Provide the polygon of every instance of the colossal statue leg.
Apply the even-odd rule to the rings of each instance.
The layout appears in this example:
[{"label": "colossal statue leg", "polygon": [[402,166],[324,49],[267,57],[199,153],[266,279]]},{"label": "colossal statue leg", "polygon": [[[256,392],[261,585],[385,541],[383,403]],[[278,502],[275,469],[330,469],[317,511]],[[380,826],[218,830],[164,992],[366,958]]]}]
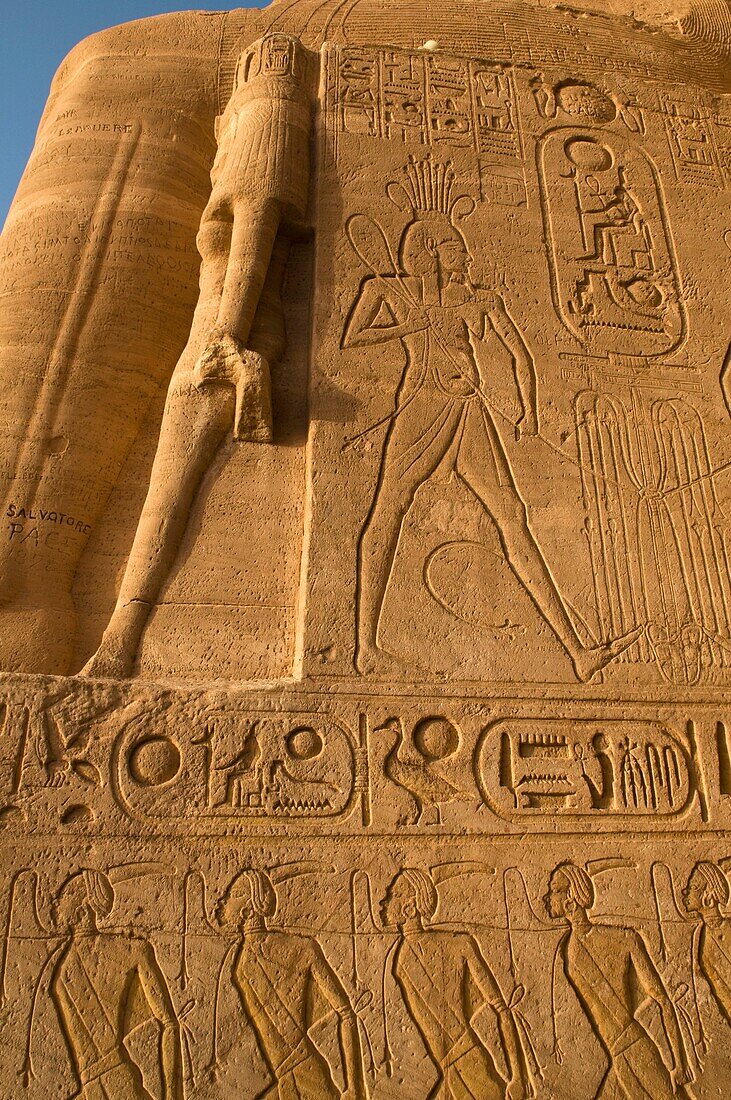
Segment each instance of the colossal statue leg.
[{"label": "colossal statue leg", "polygon": [[270,35],[254,45],[239,61],[237,84],[219,126],[219,148],[212,174],[213,190],[201,222],[198,244],[202,259],[199,299],[187,344],[171,382],[147,496],[114,611],[100,647],[83,671],[90,675],[121,677],[131,673],[144,626],[174,561],[199,484],[225,434],[232,428],[235,439],[259,444],[272,440],[269,362],[252,344],[255,317],[261,304],[258,344],[276,355],[281,328],[276,307],[287,251],[286,235],[276,235],[305,216],[309,173],[310,96],[306,56],[295,40],[282,35]]},{"label": "colossal statue leg", "polygon": [[[84,670],[88,675],[119,677],[130,674],[145,625],[172,567],[187,524],[189,513],[202,479],[224,437],[235,422],[236,390],[218,381],[199,382],[200,362],[194,359],[189,344],[172,379],[151,476],[150,484],[113,614],[99,649]],[[252,325],[250,342],[267,370],[283,352],[280,289],[290,245],[280,236],[275,242],[256,316]],[[239,352],[233,346],[229,356],[238,363]]]}]

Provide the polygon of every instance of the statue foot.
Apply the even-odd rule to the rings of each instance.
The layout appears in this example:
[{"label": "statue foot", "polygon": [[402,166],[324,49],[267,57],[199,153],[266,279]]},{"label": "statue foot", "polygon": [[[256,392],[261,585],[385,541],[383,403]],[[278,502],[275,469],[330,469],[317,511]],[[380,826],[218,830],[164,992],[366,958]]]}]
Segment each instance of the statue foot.
[{"label": "statue foot", "polygon": [[126,679],[132,676],[137,653],[142,635],[150,614],[151,606],[148,602],[137,599],[117,606],[96,652],[83,667],[79,675],[87,677],[110,679]]},{"label": "statue foot", "polygon": [[117,646],[103,639],[97,651],[87,662],[79,672],[78,676],[100,679],[126,679],[131,677],[133,669],[134,661],[123,650],[121,646]]},{"label": "statue foot", "polygon": [[586,648],[573,656],[573,663],[575,672],[578,679],[583,682],[589,682],[598,672],[628,649],[644,632],[645,628],[643,624],[608,642],[594,647]]}]

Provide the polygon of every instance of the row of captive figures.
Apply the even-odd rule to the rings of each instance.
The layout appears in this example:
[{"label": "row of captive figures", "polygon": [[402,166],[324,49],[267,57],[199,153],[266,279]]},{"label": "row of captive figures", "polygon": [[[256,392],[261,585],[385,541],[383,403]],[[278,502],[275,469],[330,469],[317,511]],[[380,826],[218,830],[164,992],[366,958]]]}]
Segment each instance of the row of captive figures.
[{"label": "row of captive figures", "polygon": [[[390,934],[377,998],[357,974],[349,981],[341,978],[314,934],[289,930],[276,923],[279,884],[311,869],[246,867],[236,875],[215,905],[214,921],[229,938],[214,989],[210,1058],[204,1068],[193,1064],[187,1015],[194,1001],[179,1012],[152,942],[110,925],[117,883],[136,875],[127,864],[105,872],[85,868],[71,875],[58,890],[51,909],[54,936],[60,937],[41,968],[33,994],[23,1076],[26,1086],[38,1075],[38,1024],[49,1025],[41,1007],[50,996],[84,1099],[152,1100],[130,1047],[130,1003],[147,1005],[147,1019],[157,1021],[161,1035],[156,1054],[165,1100],[183,1100],[204,1073],[210,1084],[226,1070],[220,1050],[231,1046],[230,1022],[222,1045],[221,1000],[224,983],[231,983],[270,1080],[256,1096],[318,1100],[364,1100],[389,1077],[388,1096],[400,1094],[389,1032],[396,1034],[394,1012],[407,1013],[437,1074],[428,1097],[522,1100],[544,1094],[544,1072],[522,1007],[526,989],[518,982],[506,997],[474,933],[452,922],[437,923],[439,869],[400,868],[388,884],[367,935]],[[729,882],[719,863],[697,862],[682,893],[684,907],[696,926],[692,941],[692,1013],[669,991],[642,933],[631,927],[594,918],[596,864],[560,863],[551,873],[543,903],[549,919],[542,927],[560,933],[553,959],[551,993],[554,1061],[563,1064],[556,1018],[566,1001],[559,984],[563,972],[604,1054],[605,1070],[596,1095],[652,1100],[692,1099],[691,1083],[700,1073],[709,1044],[698,1001],[698,974],[702,975],[724,1022],[731,1027],[731,917],[724,912],[731,901]],[[662,1034],[645,1026],[636,1005],[636,990],[658,1009]],[[492,1055],[478,1020],[484,1011],[493,1012],[501,1048]],[[324,1049],[315,1040],[329,1026],[337,1038]],[[3,998],[9,972],[7,952],[2,975]],[[136,874],[153,873],[142,863]]]}]

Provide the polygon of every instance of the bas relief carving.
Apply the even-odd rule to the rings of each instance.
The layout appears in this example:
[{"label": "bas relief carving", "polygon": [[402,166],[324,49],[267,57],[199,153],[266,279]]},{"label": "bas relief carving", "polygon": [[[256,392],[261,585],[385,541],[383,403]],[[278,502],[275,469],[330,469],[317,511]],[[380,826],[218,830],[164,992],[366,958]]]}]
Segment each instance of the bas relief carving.
[{"label": "bas relief carving", "polygon": [[[499,868],[479,859],[405,864],[386,853],[368,871],[329,867],[323,859],[245,865],[229,878],[152,862],[78,869],[54,887],[43,887],[35,870],[21,869],[11,882],[2,968],[4,1004],[12,1002],[20,1038],[18,1076],[27,1095],[37,1093],[51,1059],[59,1054],[55,1078],[91,1096],[222,1096],[244,1064],[255,1095],[352,1096],[407,1094],[512,1097],[550,1095],[701,1096],[708,1067],[723,1068],[728,1026],[727,856],[678,868],[611,855],[582,862],[564,858],[526,878],[522,868],[501,859]],[[609,897],[634,877],[642,879],[645,895],[633,914]],[[327,925],[303,926],[319,886],[328,887]],[[168,918],[146,914],[143,883],[152,883]],[[130,935],[123,922],[130,912],[145,914],[146,934]],[[481,897],[481,914],[465,919],[464,904]],[[571,1064],[577,1040],[583,1046],[580,1072]],[[22,955],[26,936],[31,936],[33,959]]]},{"label": "bas relief carving", "polygon": [[726,6],[692,3],[673,23],[650,2],[632,21],[614,0],[589,14],[520,3],[485,5],[274,0],[268,9],[171,15],[112,28],[78,45],[60,69],[0,245],[3,539],[0,543],[0,1099],[215,1100],[230,1096],[370,1100],[712,1100],[727,1088],[731,1018],[731,711],[731,474],[729,357],[731,20]]},{"label": "bas relief carving", "polygon": [[[374,499],[359,538],[356,599],[357,619],[356,668],[370,673],[378,645],[378,621],[403,519],[419,487],[438,471],[451,472],[473,494],[499,529],[507,562],[571,657],[578,680],[588,680],[639,637],[640,627],[597,648],[582,643],[529,526],[527,513],[504,448],[489,396],[489,380],[481,377],[473,346],[493,333],[511,359],[520,410],[514,426],[515,437],[538,435],[535,363],[500,294],[472,284],[468,272],[474,260],[454,219],[462,197],[453,196],[454,176],[451,164],[441,165],[429,160],[411,163],[394,194],[401,193],[414,217],[393,253],[378,224],[355,215],[347,225],[351,245],[373,274],[362,283],[346,328],[342,346],[371,347],[392,339],[403,341],[407,366],[397,390],[396,407],[387,430]],[[376,252],[390,262],[386,273],[376,270]]]}]

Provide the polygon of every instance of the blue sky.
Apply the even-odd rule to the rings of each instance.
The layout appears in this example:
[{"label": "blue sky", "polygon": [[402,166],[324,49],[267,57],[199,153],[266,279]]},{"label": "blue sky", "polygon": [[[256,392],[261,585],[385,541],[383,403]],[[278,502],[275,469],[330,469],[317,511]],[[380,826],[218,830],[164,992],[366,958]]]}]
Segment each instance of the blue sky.
[{"label": "blue sky", "polygon": [[202,10],[218,10],[238,6],[265,6],[264,0],[243,0],[242,4],[193,0],[188,4],[167,0],[0,0],[0,191],[0,227],[4,220],[32,146],[52,77],[61,60],[78,41],[97,30],[134,19],[187,8]]}]

